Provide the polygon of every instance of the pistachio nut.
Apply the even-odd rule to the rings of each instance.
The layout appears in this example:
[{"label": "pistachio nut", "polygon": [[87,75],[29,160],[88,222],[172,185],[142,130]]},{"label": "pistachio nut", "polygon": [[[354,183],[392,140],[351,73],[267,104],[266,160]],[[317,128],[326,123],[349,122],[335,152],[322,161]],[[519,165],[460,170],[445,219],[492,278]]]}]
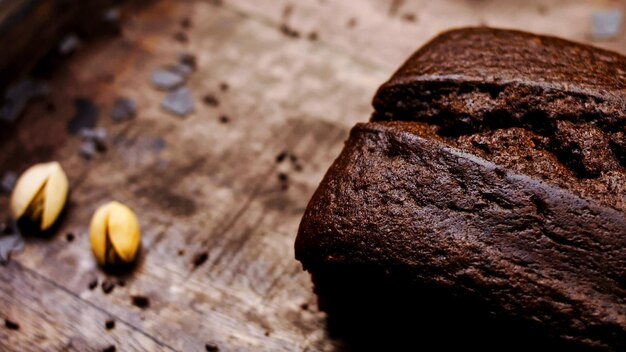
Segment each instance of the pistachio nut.
[{"label": "pistachio nut", "polygon": [[19,219],[23,217],[27,217],[34,222],[39,223],[42,231],[48,229],[56,220],[64,207],[67,197],[69,187],[69,183],[66,175],[58,162],[49,162],[34,165],[25,171],[19,178],[13,190],[10,203],[11,211],[14,218]]},{"label": "pistachio nut", "polygon": [[90,225],[90,238],[92,250],[97,262],[101,265],[108,265],[130,263],[134,261],[140,245],[140,230],[137,218],[131,209],[115,200],[104,205],[97,209],[92,218]]}]

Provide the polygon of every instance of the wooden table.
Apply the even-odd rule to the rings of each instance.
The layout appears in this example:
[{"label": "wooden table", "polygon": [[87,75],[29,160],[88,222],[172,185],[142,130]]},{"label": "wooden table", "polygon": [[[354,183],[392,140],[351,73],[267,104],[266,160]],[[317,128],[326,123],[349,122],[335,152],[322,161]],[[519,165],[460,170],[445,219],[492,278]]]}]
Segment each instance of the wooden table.
[{"label": "wooden table", "polygon": [[[118,351],[147,350],[203,351],[207,342],[218,345],[221,351],[341,350],[341,338],[330,338],[325,329],[325,314],[318,311],[309,276],[294,259],[293,244],[301,215],[318,182],[341,149],[350,127],[371,114],[370,100],[376,89],[413,50],[445,28],[472,25],[515,27],[590,42],[590,11],[612,5],[611,1],[499,1],[495,0],[387,1],[380,0],[260,1],[254,0],[190,1],[143,1],[124,7],[123,36],[92,41],[72,56],[57,64],[50,81],[52,92],[50,99],[34,103],[15,125],[0,131],[0,175],[9,170],[20,172],[33,163],[58,159],[70,177],[71,193],[66,214],[55,234],[49,237],[26,236],[26,249],[0,270],[0,317],[20,323],[19,331],[0,327],[0,350],[99,350],[114,344]],[[90,251],[88,239],[89,220],[96,207],[113,198],[127,204],[138,213],[143,233],[143,249],[136,269],[124,275],[125,287],[118,286],[109,294],[88,287],[92,280],[117,279],[98,268]],[[175,62],[180,52],[191,52],[197,56],[198,68],[187,83],[196,98],[195,113],[180,119],[163,111],[159,105],[165,93],[154,89],[149,81],[152,70]],[[66,133],[67,122],[74,113],[73,100],[79,96],[94,100],[102,109],[98,125],[107,128],[110,134],[108,151],[88,162],[77,154],[82,140]],[[107,115],[116,96],[128,96],[138,103],[137,119],[115,125]],[[626,51],[626,36],[595,44],[622,52]],[[151,305],[146,310],[132,305],[130,295],[146,295]],[[204,105],[201,98],[209,93],[219,100],[219,106]],[[0,216],[7,217],[8,196],[0,196]],[[195,256],[206,251],[208,259],[198,267],[193,264]],[[115,329],[104,329],[108,318],[116,320]],[[186,32],[187,43],[175,39],[177,32]],[[183,18],[191,19],[191,29],[181,28]],[[71,232],[76,236],[70,243],[65,235]],[[277,162],[280,153],[287,152],[285,160]]]}]

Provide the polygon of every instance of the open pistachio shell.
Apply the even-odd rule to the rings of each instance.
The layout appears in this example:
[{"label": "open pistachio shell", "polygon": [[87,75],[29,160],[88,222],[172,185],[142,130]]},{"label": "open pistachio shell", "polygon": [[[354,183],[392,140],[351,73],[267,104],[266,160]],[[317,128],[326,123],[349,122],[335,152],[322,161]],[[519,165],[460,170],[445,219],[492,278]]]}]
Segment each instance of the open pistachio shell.
[{"label": "open pistachio shell", "polygon": [[132,262],[135,258],[140,246],[140,239],[141,235],[138,221],[135,215],[130,208],[118,202],[113,201],[102,206],[95,212],[90,225],[90,237],[92,250],[96,259],[100,265],[114,264],[119,262],[126,263]]},{"label": "open pistachio shell", "polygon": [[62,210],[66,201],[69,188],[69,183],[66,175],[58,162],[50,162],[35,165],[26,170],[20,177],[17,182],[12,193],[10,205],[12,214],[16,220],[26,215],[31,216],[33,221],[39,222],[41,230],[46,230],[55,222]]}]

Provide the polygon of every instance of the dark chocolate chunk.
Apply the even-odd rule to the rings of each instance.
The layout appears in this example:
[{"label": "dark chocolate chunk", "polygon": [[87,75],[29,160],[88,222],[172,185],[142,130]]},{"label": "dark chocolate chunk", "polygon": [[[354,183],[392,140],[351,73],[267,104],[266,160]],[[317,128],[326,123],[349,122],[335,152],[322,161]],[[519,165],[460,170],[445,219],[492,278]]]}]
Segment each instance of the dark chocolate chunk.
[{"label": "dark chocolate chunk", "polygon": [[115,326],[115,320],[113,319],[107,319],[105,322],[105,326],[106,330],[112,330]]},{"label": "dark chocolate chunk", "polygon": [[169,69],[158,69],[153,72],[151,78],[154,86],[159,89],[166,90],[170,90],[178,87],[182,85],[185,80],[184,76],[177,72],[175,72]]},{"label": "dark chocolate chunk", "polygon": [[285,23],[282,23],[279,28],[282,33],[288,37],[294,38],[298,38],[300,35],[300,33],[296,30],[292,28],[292,27]]},{"label": "dark chocolate chunk", "polygon": [[194,269],[200,266],[206,262],[209,256],[207,251],[202,251],[204,252],[197,253],[194,257],[192,262]]},{"label": "dark chocolate chunk", "polygon": [[18,330],[20,329],[20,325],[16,322],[5,318],[5,327],[10,330]]},{"label": "dark chocolate chunk", "polygon": [[79,150],[79,155],[85,159],[86,160],[91,160],[97,152],[96,143],[90,140],[89,140],[82,143]]},{"label": "dark chocolate chunk", "polygon": [[134,118],[136,114],[137,107],[135,101],[129,98],[123,97],[118,97],[115,101],[113,106],[110,112],[110,116],[113,121],[117,123],[130,120]]},{"label": "dark chocolate chunk", "polygon": [[287,152],[286,151],[282,151],[282,152],[278,154],[276,158],[276,162],[279,163],[283,162],[287,156]]},{"label": "dark chocolate chunk", "polygon": [[186,79],[193,73],[194,69],[190,66],[185,64],[179,63],[178,63],[168,67],[167,70],[181,76],[182,78]]},{"label": "dark chocolate chunk", "polygon": [[69,133],[74,134],[78,134],[81,130],[86,129],[92,129],[96,127],[97,121],[99,114],[99,109],[90,99],[84,98],[76,98],[74,102],[76,112],[75,113],[71,120],[69,120],[67,127]]},{"label": "dark chocolate chunk", "polygon": [[177,41],[181,43],[187,43],[188,41],[188,37],[186,33],[182,32],[176,32],[173,36],[173,38]]},{"label": "dark chocolate chunk", "polygon": [[161,103],[162,108],[167,111],[180,117],[183,117],[194,111],[194,102],[190,90],[184,87],[181,87],[167,94]]},{"label": "dark chocolate chunk", "polygon": [[408,22],[414,22],[416,21],[416,17],[415,14],[411,13],[407,13],[402,16],[402,19]]},{"label": "dark chocolate chunk", "polygon": [[150,305],[150,301],[148,297],[141,295],[133,295],[132,294],[131,299],[132,304],[142,309],[148,309]]},{"label": "dark chocolate chunk", "polygon": [[105,294],[109,294],[110,293],[114,290],[115,286],[115,285],[113,281],[109,279],[105,279],[102,283],[101,286],[102,290]]},{"label": "dark chocolate chunk", "polygon": [[189,67],[193,70],[195,70],[197,66],[197,62],[196,57],[194,54],[186,52],[179,54],[179,63],[185,65]]},{"label": "dark chocolate chunk", "polygon": [[211,94],[208,94],[203,97],[203,101],[206,105],[210,106],[215,107],[219,105],[219,101],[218,100],[215,96]]},{"label": "dark chocolate chunk", "polygon": [[181,28],[188,29],[192,27],[192,23],[190,18],[186,17],[180,21]]},{"label": "dark chocolate chunk", "polygon": [[205,346],[205,350],[208,352],[218,352],[219,350],[219,346],[214,343],[206,343]]}]

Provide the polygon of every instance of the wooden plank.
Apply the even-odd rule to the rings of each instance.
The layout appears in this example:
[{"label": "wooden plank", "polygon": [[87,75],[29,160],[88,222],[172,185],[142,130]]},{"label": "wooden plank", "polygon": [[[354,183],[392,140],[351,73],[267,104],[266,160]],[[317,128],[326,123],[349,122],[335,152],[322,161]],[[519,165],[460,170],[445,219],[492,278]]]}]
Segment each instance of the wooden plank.
[{"label": "wooden plank", "polygon": [[[13,263],[0,270],[0,291],[2,295],[0,307],[0,316],[3,320],[0,329],[0,350],[27,351],[37,350],[60,351],[91,351],[102,350],[110,346],[116,346],[117,350],[152,351],[171,351],[171,349],[157,339],[142,332],[91,303],[86,302],[55,283],[17,264]],[[18,330],[6,328],[4,318],[20,325]],[[112,319],[116,322],[113,329],[105,328],[105,322]]]}]

